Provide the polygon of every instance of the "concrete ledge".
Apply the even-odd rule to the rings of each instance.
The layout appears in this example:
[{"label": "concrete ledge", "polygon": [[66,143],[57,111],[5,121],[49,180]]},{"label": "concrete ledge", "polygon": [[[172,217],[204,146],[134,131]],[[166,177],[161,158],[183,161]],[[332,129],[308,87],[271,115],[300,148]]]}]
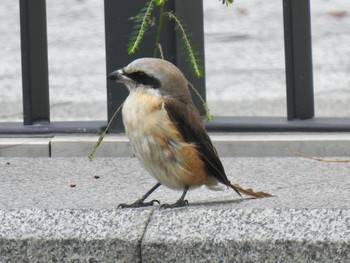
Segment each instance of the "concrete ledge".
[{"label": "concrete ledge", "polygon": [[50,152],[49,144],[51,139],[49,138],[34,138],[36,137],[24,138],[0,137],[0,157],[45,157],[49,156]]},{"label": "concrete ledge", "polygon": [[333,209],[237,209],[227,207],[211,207],[191,208],[179,211],[157,211],[153,216],[148,226],[142,245],[142,259],[146,262],[161,262],[158,255],[163,255],[167,262],[175,262],[179,259],[183,262],[342,262],[349,259],[350,253],[350,231],[349,226],[350,210]]},{"label": "concrete ledge", "polygon": [[[350,133],[256,133],[252,134],[246,133],[237,133],[227,134],[211,133],[210,135],[221,157],[251,157],[284,156],[286,157],[294,155],[286,148],[291,148],[295,150],[319,156],[350,156]],[[81,157],[88,156],[94,144],[99,138],[95,135],[56,135],[51,138],[0,138],[0,156],[27,157]],[[96,157],[129,157],[133,156],[132,150],[126,135],[107,135],[96,152]]]},{"label": "concrete ledge", "polygon": [[[52,138],[51,143],[51,157],[69,157],[67,156],[75,157],[79,156],[80,157],[88,156],[92,149],[94,145],[98,140],[99,136],[93,135],[76,136],[68,135],[66,136],[60,135]],[[102,142],[96,152],[96,157],[129,157],[133,156],[133,152],[128,139],[126,135],[107,135]]]},{"label": "concrete ledge", "polygon": [[[302,158],[275,158],[269,157],[221,158],[230,180],[243,186],[266,191],[275,197],[257,200],[238,197],[232,190],[210,191],[204,187],[191,190],[188,194],[189,206],[170,210],[161,210],[158,206],[144,209],[116,209],[118,203],[135,201],[155,183],[139,165],[135,158],[97,158],[92,163],[85,158],[16,158],[2,157],[0,161],[0,262],[346,262],[350,256],[350,204],[348,200],[350,185],[349,169],[350,163],[325,163]],[[181,193],[162,187],[151,196],[163,203],[170,203],[178,199]]]},{"label": "concrete ledge", "polygon": [[50,210],[28,209],[14,209],[12,210],[0,210],[0,262],[139,262],[140,258],[140,244],[151,210],[110,210],[106,209],[94,210]]}]

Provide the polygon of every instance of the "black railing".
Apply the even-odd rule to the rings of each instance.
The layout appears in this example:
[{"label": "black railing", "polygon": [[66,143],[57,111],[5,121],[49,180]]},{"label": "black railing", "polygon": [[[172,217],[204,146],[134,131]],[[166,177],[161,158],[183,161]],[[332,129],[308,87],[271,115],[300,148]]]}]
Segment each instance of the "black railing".
[{"label": "black railing", "polygon": [[[285,44],[287,114],[286,118],[278,117],[216,117],[206,125],[209,131],[222,131],[226,132],[241,131],[350,131],[350,118],[314,118],[314,107],[312,57],[310,11],[310,0],[283,0],[283,5]],[[23,123],[0,123],[0,134],[36,134],[59,133],[89,133],[98,131],[107,123],[102,121],[74,122],[50,122],[47,42],[46,23],[46,0],[20,0],[21,41],[23,92]],[[105,19],[106,57],[107,73],[128,64],[134,57],[126,55],[125,48],[132,25],[124,22],[142,8],[145,3],[126,0],[105,0]],[[174,10],[187,21],[194,36],[200,52],[204,55],[203,16],[202,0],[184,1],[172,1],[167,2],[167,9]],[[168,28],[162,36],[163,50],[165,57],[177,65],[197,88],[204,99],[205,97],[205,79],[192,77],[188,70],[180,49],[177,45],[178,41],[173,22],[166,22],[164,26]],[[109,119],[127,95],[126,89],[116,89],[117,83],[107,82],[107,95],[108,115]],[[138,54],[152,54],[153,45],[145,42]],[[113,122],[112,131],[123,131],[120,117]],[[201,104],[194,95],[196,105],[201,109]]]},{"label": "black railing", "polygon": [[299,119],[309,119],[314,117],[314,106],[313,83],[312,55],[311,32],[310,9],[310,5],[309,1],[301,0],[284,0],[283,3],[285,46],[285,60],[287,95],[287,110],[288,120]]},{"label": "black railing", "polygon": [[20,17],[21,39],[22,71],[23,106],[23,121],[24,125],[31,125],[37,122],[50,122],[49,86],[48,71],[47,31],[46,18],[46,0],[29,1],[25,0],[20,0]]}]

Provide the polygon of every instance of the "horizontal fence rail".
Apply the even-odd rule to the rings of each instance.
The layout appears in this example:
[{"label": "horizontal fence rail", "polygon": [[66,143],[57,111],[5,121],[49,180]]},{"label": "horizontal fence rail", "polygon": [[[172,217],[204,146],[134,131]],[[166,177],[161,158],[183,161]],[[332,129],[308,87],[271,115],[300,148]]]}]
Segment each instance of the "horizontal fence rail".
[{"label": "horizontal fence rail", "polygon": [[[312,56],[310,6],[310,0],[283,0],[283,17],[285,52],[287,114],[286,118],[278,117],[224,117],[216,116],[212,121],[205,124],[209,131],[231,132],[308,131],[333,132],[350,131],[350,118],[314,118],[314,107]],[[101,132],[106,125],[105,121],[50,122],[49,84],[48,77],[48,57],[46,17],[46,0],[19,0],[20,6],[20,11],[23,95],[23,123],[0,123],[0,134],[19,134],[92,133]],[[106,61],[107,73],[127,64],[137,57],[126,55],[125,48],[132,27],[131,23],[125,23],[129,18],[137,13],[143,6],[144,2],[124,0],[104,0],[105,15]],[[174,10],[187,21],[190,31],[194,34],[198,50],[203,54],[201,59],[204,60],[203,6],[201,0],[187,1],[181,1],[169,0],[165,8],[169,10]],[[161,40],[165,47],[163,51],[166,57],[179,67],[199,91],[201,95],[205,100],[205,78],[196,78],[189,72],[181,49],[178,45],[179,40],[174,28],[174,22],[165,22],[166,31]],[[127,95],[127,89],[115,89],[117,83],[107,82],[107,97],[108,119],[112,117],[116,107],[122,103]],[[113,122],[111,132],[123,132],[121,115]],[[153,54],[153,44],[145,42],[138,54]],[[194,95],[194,102],[202,114],[205,113],[198,98]]]}]

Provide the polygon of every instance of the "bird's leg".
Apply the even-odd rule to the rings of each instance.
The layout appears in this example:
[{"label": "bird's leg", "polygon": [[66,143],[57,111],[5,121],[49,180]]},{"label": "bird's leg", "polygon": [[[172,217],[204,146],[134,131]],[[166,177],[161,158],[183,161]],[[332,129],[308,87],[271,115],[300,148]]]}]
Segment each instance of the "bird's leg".
[{"label": "bird's leg", "polygon": [[181,207],[187,205],[188,205],[188,200],[186,200],[184,199],[186,195],[189,188],[189,186],[185,186],[184,190],[181,196],[175,203],[171,204],[164,204],[160,207],[165,209],[168,208],[172,208]]},{"label": "bird's leg", "polygon": [[158,183],[157,184],[153,186],[150,190],[139,199],[133,203],[129,204],[127,204],[123,203],[118,205],[118,208],[135,208],[140,207],[153,206],[155,202],[156,203],[160,204],[161,203],[157,200],[153,200],[148,202],[144,202],[146,198],[150,196],[150,195],[162,184]]}]

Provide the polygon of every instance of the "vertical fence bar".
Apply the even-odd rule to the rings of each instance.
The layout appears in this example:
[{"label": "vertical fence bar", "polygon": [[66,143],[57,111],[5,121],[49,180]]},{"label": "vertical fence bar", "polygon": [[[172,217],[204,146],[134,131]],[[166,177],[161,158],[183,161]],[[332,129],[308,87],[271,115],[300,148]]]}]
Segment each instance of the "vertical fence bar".
[{"label": "vertical fence bar", "polygon": [[23,113],[24,125],[30,125],[38,121],[50,122],[49,90],[48,69],[47,36],[46,15],[46,0],[20,0],[20,16],[21,38],[22,73],[23,105]]},{"label": "vertical fence bar", "polygon": [[[150,25],[142,40],[139,50],[134,54],[128,55],[126,50],[130,35],[133,30],[133,23],[130,19],[141,11],[142,8],[146,6],[147,1],[113,0],[104,0],[105,10],[105,26],[106,48],[106,56],[107,74],[126,65],[136,58],[143,57],[153,57],[155,45],[157,26],[156,26],[159,16],[159,8],[155,8],[151,18],[156,21],[155,25]],[[163,53],[165,59],[170,61],[180,68],[201,93],[204,99],[205,97],[204,79],[199,79],[192,74],[188,69],[185,55],[180,54],[178,43],[180,40],[175,31],[175,23],[164,17],[163,29],[161,34],[160,41]],[[202,0],[189,1],[185,0],[176,0],[176,7],[175,0],[168,0],[165,6],[165,12],[174,10],[180,14],[186,21],[188,25],[191,25],[190,29],[195,36],[200,35],[196,41],[198,47],[198,51],[204,54]],[[110,119],[118,107],[125,99],[128,93],[125,87],[121,84],[108,81],[107,86],[108,112],[108,119]],[[110,130],[119,132],[124,130],[120,113],[112,124]],[[194,97],[196,105],[201,110],[203,106],[195,94]]]},{"label": "vertical fence bar", "polygon": [[[186,24],[186,26],[192,37],[193,42],[194,46],[194,50],[199,56],[200,63],[203,65],[203,72],[205,68],[205,62],[204,35],[203,0],[194,0],[190,1],[186,0],[175,0],[175,11],[178,16],[183,19]],[[177,65],[188,79],[194,86],[205,101],[206,101],[206,91],[205,74],[200,78],[194,75],[190,68],[188,64],[189,60],[183,44],[182,35],[177,34],[176,44],[177,50]],[[200,98],[190,90],[192,94],[193,101],[202,115],[204,115],[205,111],[202,105]]]},{"label": "vertical fence bar", "polygon": [[[125,0],[120,0],[116,1],[112,0],[104,0],[105,35],[106,68],[107,75],[115,70],[119,69],[127,64],[126,50],[127,30],[130,30],[127,21],[127,13],[131,12],[130,7]],[[107,92],[107,114],[108,121],[110,120],[117,109],[123,102],[127,96],[128,92],[121,84],[106,80]],[[124,130],[120,112],[115,118],[110,128],[110,131],[116,131],[120,132]]]},{"label": "vertical fence bar", "polygon": [[283,0],[284,31],[285,41],[285,56],[286,74],[287,96],[287,114],[289,120],[298,119],[304,119],[313,118],[314,114],[313,76],[312,65],[311,25],[310,12],[310,0]]}]

